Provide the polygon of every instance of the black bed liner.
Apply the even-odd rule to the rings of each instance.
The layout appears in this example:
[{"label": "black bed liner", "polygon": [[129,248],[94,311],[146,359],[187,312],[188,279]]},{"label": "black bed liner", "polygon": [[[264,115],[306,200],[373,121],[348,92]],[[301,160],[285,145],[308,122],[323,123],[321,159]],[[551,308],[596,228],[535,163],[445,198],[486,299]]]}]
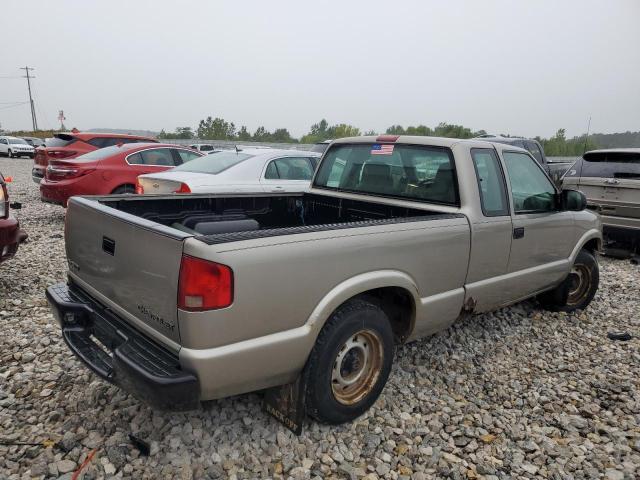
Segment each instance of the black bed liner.
[{"label": "black bed liner", "polygon": [[138,196],[101,200],[106,206],[191,234],[199,240],[211,245],[261,238],[375,226],[399,224],[438,219],[465,218],[462,214],[443,213],[423,208],[394,205],[366,199],[354,199],[306,192],[295,194],[215,195],[186,195],[154,197]]},{"label": "black bed liner", "polygon": [[210,245],[227,243],[239,241],[297,234],[320,232],[334,230],[340,230],[373,226],[387,225],[448,219],[459,218],[464,218],[463,214],[441,214],[430,216],[395,218],[380,220],[370,220],[354,222],[290,227],[226,233],[220,234],[196,236],[196,239]]}]

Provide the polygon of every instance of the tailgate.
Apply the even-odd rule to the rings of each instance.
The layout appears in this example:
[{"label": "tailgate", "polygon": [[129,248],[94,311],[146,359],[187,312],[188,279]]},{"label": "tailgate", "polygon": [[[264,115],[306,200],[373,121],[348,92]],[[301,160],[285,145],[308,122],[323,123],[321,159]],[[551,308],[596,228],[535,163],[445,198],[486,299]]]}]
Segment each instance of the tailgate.
[{"label": "tailgate", "polygon": [[122,309],[162,335],[176,342],[180,341],[177,317],[177,287],[184,239],[186,235],[163,226],[103,205],[97,201],[84,198],[72,198],[69,203],[65,227],[67,257],[71,276],[81,280],[106,297],[107,306],[117,310]]}]

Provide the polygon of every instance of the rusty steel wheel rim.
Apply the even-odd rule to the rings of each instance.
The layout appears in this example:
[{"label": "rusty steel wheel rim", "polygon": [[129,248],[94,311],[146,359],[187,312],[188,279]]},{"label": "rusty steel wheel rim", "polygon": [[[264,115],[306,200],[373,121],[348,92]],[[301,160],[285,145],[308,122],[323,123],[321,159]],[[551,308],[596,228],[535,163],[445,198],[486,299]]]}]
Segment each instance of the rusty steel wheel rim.
[{"label": "rusty steel wheel rim", "polygon": [[373,330],[363,329],[349,337],[339,350],[334,361],[331,378],[332,391],[335,399],[340,403],[346,405],[352,405],[359,402],[371,392],[376,384],[382,368],[384,355],[381,337]]},{"label": "rusty steel wheel rim", "polygon": [[590,289],[591,283],[591,273],[588,267],[582,264],[578,264],[573,266],[569,276],[570,282],[569,293],[567,301],[567,305],[578,305]]}]

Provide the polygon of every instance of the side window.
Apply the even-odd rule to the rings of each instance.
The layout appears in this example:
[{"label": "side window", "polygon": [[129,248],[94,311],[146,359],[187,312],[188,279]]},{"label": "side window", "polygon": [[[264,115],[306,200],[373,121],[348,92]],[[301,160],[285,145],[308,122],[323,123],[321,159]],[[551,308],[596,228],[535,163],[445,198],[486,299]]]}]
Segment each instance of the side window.
[{"label": "side window", "polygon": [[543,160],[543,156],[538,146],[535,142],[531,141],[526,141],[525,144],[526,149],[531,153],[541,166],[544,162]]},{"label": "side window", "polygon": [[265,179],[300,180],[311,180],[314,170],[308,158],[304,157],[286,157],[272,161],[267,168],[265,175]]},{"label": "side window", "polygon": [[471,154],[476,173],[479,190],[482,209],[485,216],[498,216],[509,215],[505,183],[499,162],[494,149],[471,149]]},{"label": "side window", "polygon": [[180,161],[181,159],[181,163],[185,163],[201,156],[194,152],[189,151],[185,150],[177,149],[175,151],[179,156]]},{"label": "side window", "polygon": [[139,165],[143,164],[143,162],[142,157],[140,153],[134,153],[136,154],[129,155],[127,158],[127,162],[132,165]]},{"label": "side window", "polygon": [[540,167],[532,157],[526,154],[517,152],[504,152],[503,154],[510,181],[515,213],[537,213],[553,211],[555,208],[555,188],[551,182],[542,171]]},{"label": "side window", "polygon": [[265,179],[279,179],[278,169],[277,169],[275,161],[271,161],[267,167],[265,174]]},{"label": "side window", "polygon": [[176,165],[175,164],[171,151],[171,149],[165,148],[159,149],[146,150],[139,152],[142,158],[142,162],[144,165],[155,166],[168,166],[172,167]]}]

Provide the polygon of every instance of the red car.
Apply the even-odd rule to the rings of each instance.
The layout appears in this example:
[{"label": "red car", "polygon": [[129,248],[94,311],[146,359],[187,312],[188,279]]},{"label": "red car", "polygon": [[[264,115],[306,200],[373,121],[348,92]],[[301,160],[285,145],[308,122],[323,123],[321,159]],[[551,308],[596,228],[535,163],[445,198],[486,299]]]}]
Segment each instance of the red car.
[{"label": "red car", "polygon": [[19,244],[23,242],[28,236],[20,229],[18,220],[11,216],[9,212],[9,202],[8,193],[5,180],[0,172],[0,263],[15,255],[18,249]]},{"label": "red car", "polygon": [[98,195],[134,193],[138,175],[163,171],[204,155],[187,147],[169,144],[149,143],[129,143],[102,148],[70,160],[50,160],[44,178],[40,184],[41,199],[46,202],[66,206],[69,198],[75,195]]},{"label": "red car", "polygon": [[89,152],[99,149],[119,144],[141,142],[158,142],[154,138],[147,137],[121,134],[81,132],[74,130],[75,131],[55,134],[53,139],[47,141],[46,147],[38,147],[35,151],[34,162],[34,166],[32,170],[32,178],[35,183],[40,183],[45,174],[49,161],[53,159],[58,160],[72,159]]}]

